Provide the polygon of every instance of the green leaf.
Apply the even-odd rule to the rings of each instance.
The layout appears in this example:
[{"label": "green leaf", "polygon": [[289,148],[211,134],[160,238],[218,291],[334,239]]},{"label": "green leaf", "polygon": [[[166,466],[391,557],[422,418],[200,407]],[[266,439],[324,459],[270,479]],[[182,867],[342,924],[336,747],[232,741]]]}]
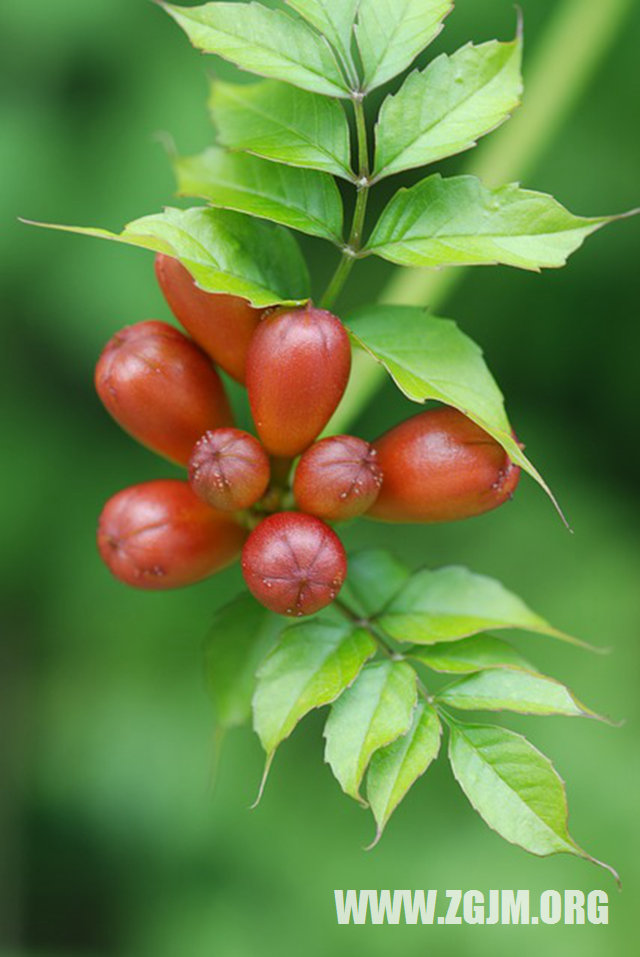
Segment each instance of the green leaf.
[{"label": "green leaf", "polygon": [[414,574],[409,581],[378,618],[379,625],[392,637],[399,641],[426,644],[455,641],[490,629],[513,628],[545,635],[588,648],[586,644],[554,628],[544,619],[533,612],[517,597],[496,580],[458,566],[449,566],[436,570],[422,569]]},{"label": "green leaf", "polygon": [[217,611],[205,643],[204,651],[206,684],[213,703],[217,722],[221,728],[228,729],[244,724],[251,715],[251,701],[255,684],[255,671],[282,626],[280,620],[252,598],[248,593],[244,593]]},{"label": "green leaf", "polygon": [[616,217],[583,218],[574,216],[549,195],[520,188],[516,183],[493,190],[486,188],[476,177],[464,175],[446,179],[435,173],[411,188],[399,190],[384,210],[366,247],[368,251],[396,264],[431,267],[503,264],[534,271],[564,266],[569,255],[581,246],[586,237],[611,221]]},{"label": "green leaf", "polygon": [[296,169],[244,154],[232,154],[215,146],[194,157],[175,157],[174,168],[178,183],[179,195],[204,197],[212,206],[234,210],[266,219],[340,244],[343,224],[343,212],[340,194],[332,177],[315,171]]},{"label": "green leaf", "polygon": [[548,759],[521,735],[501,727],[486,725],[467,725],[455,721],[451,729],[449,755],[454,775],[473,807],[491,828],[508,841],[536,855],[545,856],[556,853],[570,853],[606,867],[619,880],[612,868],[592,858],[575,843],[568,832],[568,811],[564,784]]},{"label": "green leaf", "polygon": [[261,666],[257,674],[257,684],[253,702],[254,726],[269,760],[280,743],[289,736],[300,720],[310,711],[334,701],[357,676],[365,661],[376,652],[376,644],[367,632],[347,624],[336,625],[314,620],[291,626],[284,631],[278,644]]},{"label": "green leaf", "polygon": [[163,4],[166,10],[183,29],[194,46],[206,53],[216,54],[252,73],[281,80],[311,91],[334,97],[348,97],[349,91],[335,57],[328,44],[302,21],[276,9],[270,9],[259,3],[210,2],[198,7],[185,7]]},{"label": "green leaf", "polygon": [[525,670],[497,669],[484,670],[455,681],[439,692],[438,701],[462,710],[473,710],[506,711],[536,715],[555,715],[589,717],[604,720],[596,713],[579,702],[566,686],[552,678]]},{"label": "green leaf", "polygon": [[444,53],[432,61],[424,71],[411,73],[399,91],[384,101],[376,128],[376,148],[374,174],[376,180],[404,170],[422,166],[453,155],[475,146],[478,138],[492,131],[508,118],[519,103],[522,90],[521,68],[522,50],[521,38],[509,43],[493,41],[477,46],[468,44],[450,57]]},{"label": "green leaf", "polygon": [[376,752],[372,758],[367,777],[367,797],[376,821],[377,831],[374,844],[378,841],[391,815],[415,782],[438,756],[442,731],[437,713],[426,704],[421,704],[415,709],[412,725],[407,733],[390,745]]},{"label": "green leaf", "polygon": [[426,46],[432,42],[442,29],[442,21],[454,6],[451,0],[360,0],[356,34],[364,71],[364,88],[366,92],[384,83],[404,70]]},{"label": "green leaf", "polygon": [[103,229],[39,223],[33,224],[48,228],[106,239],[148,249],[175,257],[187,268],[201,288],[208,292],[232,294],[249,300],[254,307],[261,308],[279,304],[293,305],[303,303],[308,298],[309,280],[306,265],[293,236],[285,229],[260,222],[235,212],[197,207],[185,210],[166,207],[163,213],[144,217],[127,225],[121,234],[115,234]]},{"label": "green leaf", "polygon": [[417,697],[417,675],[408,663],[385,660],[366,665],[354,683],[333,705],[324,732],[326,740],[325,758],[345,793],[361,802],[359,790],[364,773],[374,752],[392,742],[409,729]]},{"label": "green leaf", "polygon": [[372,549],[349,555],[348,577],[343,590],[343,598],[352,606],[356,608],[359,615],[370,616],[376,614],[393,598],[410,577],[410,570],[394,556],[381,549]]},{"label": "green leaf", "polygon": [[288,4],[324,35],[338,52],[347,68],[352,70],[351,43],[355,18],[360,0],[313,0],[285,0]]},{"label": "green leaf", "polygon": [[403,393],[414,402],[435,400],[457,408],[500,443],[512,461],[529,473],[543,488],[559,510],[555,498],[543,478],[524,453],[514,436],[505,411],[503,397],[484,360],[481,349],[451,321],[430,316],[418,307],[385,305],[373,305],[357,310],[345,320],[357,342],[384,366]]},{"label": "green leaf", "polygon": [[453,642],[445,642],[411,648],[407,654],[436,672],[465,674],[499,667],[513,669],[534,670],[529,662],[524,658],[507,642],[492,635],[479,634]]},{"label": "green leaf", "polygon": [[220,144],[234,150],[242,150],[270,160],[295,166],[316,169],[353,181],[354,177],[350,167],[350,138],[348,122],[343,108],[339,102],[319,95],[299,90],[284,83],[267,81],[247,85],[229,84],[215,79],[212,84],[209,105]]}]

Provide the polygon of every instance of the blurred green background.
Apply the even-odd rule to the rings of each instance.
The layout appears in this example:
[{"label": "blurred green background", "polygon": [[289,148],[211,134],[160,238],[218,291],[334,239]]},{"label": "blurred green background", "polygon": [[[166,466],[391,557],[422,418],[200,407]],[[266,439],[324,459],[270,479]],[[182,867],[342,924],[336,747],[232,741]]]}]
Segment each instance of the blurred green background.
[{"label": "blurred green background", "polygon": [[[214,792],[210,786],[213,723],[201,675],[202,640],[216,605],[241,586],[237,568],[195,588],[168,594],[135,593],[111,579],[96,557],[93,531],[103,500],[125,484],[171,474],[173,469],[130,441],[105,415],[92,390],[92,367],[104,341],[120,326],[149,317],[170,318],[154,283],[151,255],[87,239],[41,232],[16,223],[17,216],[114,228],[171,200],[172,178],[156,133],[170,130],[182,151],[198,150],[211,139],[205,107],[207,70],[233,71],[194,53],[170,19],[146,0],[3,0],[0,33],[4,38],[0,163],[3,325],[2,614],[0,694],[4,780],[0,802],[1,957],[125,955],[167,957],[385,954],[393,947],[403,954],[538,954],[590,957],[632,951],[637,935],[638,863],[638,454],[638,222],[617,224],[593,237],[565,270],[540,276],[499,269],[469,273],[442,309],[480,343],[506,395],[513,423],[568,512],[576,535],[567,534],[541,492],[525,478],[512,506],[462,525],[395,530],[360,522],[345,532],[349,547],[383,542],[414,564],[458,562],[498,577],[559,626],[614,651],[600,658],[524,635],[517,640],[539,666],[560,676],[591,706],[627,720],[622,728],[556,718],[510,720],[550,756],[567,783],[575,840],[620,869],[625,891],[619,896],[608,875],[577,859],[533,859],[492,834],[469,808],[442,761],[415,787],[374,852],[362,852],[372,835],[371,818],[343,796],[322,759],[322,715],[312,716],[280,750],[260,809],[249,813],[261,771],[260,745],[248,729],[227,739]],[[526,181],[555,194],[576,213],[619,212],[637,204],[640,142],[637,72],[640,8],[629,2],[627,14],[574,109]],[[337,927],[332,889],[351,888],[606,888],[612,899],[609,927]],[[460,0],[434,51],[514,33],[514,11],[508,0]],[[388,386],[355,427],[370,438],[413,410]],[[522,0],[529,63],[559,2]],[[344,303],[363,302],[392,272],[376,261],[357,270]],[[318,289],[334,263],[331,251],[305,240]]]}]

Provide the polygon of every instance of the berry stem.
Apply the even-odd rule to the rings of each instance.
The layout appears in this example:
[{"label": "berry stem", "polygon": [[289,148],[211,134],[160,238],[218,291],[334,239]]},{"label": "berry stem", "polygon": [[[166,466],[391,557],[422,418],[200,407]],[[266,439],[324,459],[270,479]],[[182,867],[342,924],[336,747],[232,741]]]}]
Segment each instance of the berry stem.
[{"label": "berry stem", "polygon": [[330,309],[340,294],[351,272],[361,250],[370,186],[370,175],[369,154],[363,96],[362,92],[356,92],[351,95],[355,118],[357,138],[358,170],[356,203],[348,243],[343,247],[341,259],[320,301],[321,308]]}]

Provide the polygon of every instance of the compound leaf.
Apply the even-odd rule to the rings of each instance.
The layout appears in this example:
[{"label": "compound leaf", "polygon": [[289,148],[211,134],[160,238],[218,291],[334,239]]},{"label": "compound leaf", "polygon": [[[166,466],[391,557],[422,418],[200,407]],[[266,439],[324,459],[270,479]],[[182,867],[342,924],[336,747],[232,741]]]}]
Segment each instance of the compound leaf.
[{"label": "compound leaf", "polygon": [[294,625],[286,629],[277,645],[259,669],[253,703],[254,726],[269,760],[280,743],[289,736],[300,720],[310,711],[334,701],[356,677],[366,660],[376,652],[376,644],[367,632],[347,624],[337,625],[315,620]]},{"label": "compound leaf", "polygon": [[381,549],[371,549],[349,555],[348,578],[343,590],[343,595],[350,605],[356,608],[358,613],[367,616],[376,614],[393,598],[410,577],[410,570],[393,555]]},{"label": "compound leaf", "polygon": [[400,592],[383,611],[376,621],[390,636],[399,641],[426,644],[455,641],[491,629],[509,628],[523,630],[545,635],[588,648],[586,644],[556,629],[526,606],[523,601],[494,579],[474,573],[460,566],[449,566],[435,570],[423,569],[415,573]]},{"label": "compound leaf", "polygon": [[279,304],[300,304],[308,299],[309,279],[305,262],[294,238],[288,230],[230,211],[198,207],[185,210],[167,207],[162,213],[141,218],[128,224],[119,235],[100,228],[74,227],[40,223],[34,225],[106,239],[144,248],[177,258],[188,270],[201,288],[211,293],[227,293],[248,299],[257,309]]},{"label": "compound leaf", "polygon": [[306,167],[330,173],[348,180],[354,180],[350,166],[350,135],[346,115],[340,103],[332,99],[298,89],[277,81],[266,81],[244,85],[226,83],[214,79],[211,88],[209,106],[220,144],[234,150],[242,150],[270,160],[298,167]]},{"label": "compound leaf", "polygon": [[568,811],[564,784],[548,759],[521,735],[501,727],[480,724],[468,725],[457,721],[452,724],[449,751],[450,760],[454,775],[471,804],[490,827],[506,840],[536,855],[545,856],[556,853],[569,853],[589,860],[606,868],[619,880],[615,870],[591,857],[574,842],[568,831]]},{"label": "compound leaf", "polygon": [[377,831],[374,845],[378,841],[391,815],[416,781],[437,757],[439,751],[442,730],[437,714],[432,708],[425,704],[419,704],[415,710],[411,727],[408,732],[390,745],[377,751],[372,757],[367,777],[367,797],[376,821]]},{"label": "compound leaf", "polygon": [[483,670],[460,679],[441,690],[438,695],[438,701],[462,710],[506,711],[536,715],[557,715],[601,718],[596,713],[579,702],[566,686],[552,678],[525,670],[510,670],[502,668]]},{"label": "compound leaf", "polygon": [[477,46],[468,44],[450,57],[444,53],[432,61],[424,71],[411,73],[397,93],[388,97],[383,103],[376,129],[375,180],[404,170],[422,166],[461,152],[476,145],[478,138],[492,131],[508,118],[519,103],[522,90],[521,66],[522,43],[519,37],[509,44],[493,41]]},{"label": "compound leaf", "polygon": [[214,207],[234,210],[263,218],[340,244],[343,222],[343,213],[341,197],[332,177],[315,171],[298,169],[270,162],[250,155],[230,153],[213,146],[197,156],[175,158],[174,167],[177,179],[179,195],[204,198]]},{"label": "compound leaf", "polygon": [[384,83],[404,70],[422,50],[426,48],[441,31],[443,20],[453,7],[451,0],[360,0],[356,33],[358,45],[364,70],[364,88],[366,92]]},{"label": "compound leaf", "polygon": [[194,46],[206,53],[216,54],[252,73],[281,80],[311,91],[330,96],[346,97],[349,91],[336,59],[327,42],[302,21],[280,10],[268,8],[260,3],[210,2],[198,7],[185,7],[163,4],[164,8],[183,29]]},{"label": "compound leaf", "polygon": [[408,663],[386,660],[372,663],[364,667],[351,687],[341,695],[332,707],[324,731],[326,741],[325,758],[345,793],[361,802],[360,786],[365,771],[374,752],[389,744],[407,731],[411,724],[413,711],[417,700],[417,675]]},{"label": "compound leaf", "polygon": [[217,611],[205,642],[204,655],[206,685],[213,703],[217,724],[225,730],[244,724],[249,719],[251,712],[251,700],[255,684],[255,670],[269,648],[282,622],[245,592]]},{"label": "compound leaf", "polygon": [[489,634],[478,634],[452,642],[445,642],[411,648],[407,654],[433,670],[440,673],[467,674],[487,669],[502,668],[534,670],[528,661],[519,654],[508,642]]},{"label": "compound leaf", "polygon": [[503,264],[534,271],[564,266],[570,254],[579,248],[587,237],[616,217],[587,218],[574,216],[549,195],[520,188],[516,183],[493,189],[486,188],[476,177],[466,175],[444,179],[437,173],[407,189],[400,189],[385,208],[366,247],[368,251],[399,265],[431,267]]}]

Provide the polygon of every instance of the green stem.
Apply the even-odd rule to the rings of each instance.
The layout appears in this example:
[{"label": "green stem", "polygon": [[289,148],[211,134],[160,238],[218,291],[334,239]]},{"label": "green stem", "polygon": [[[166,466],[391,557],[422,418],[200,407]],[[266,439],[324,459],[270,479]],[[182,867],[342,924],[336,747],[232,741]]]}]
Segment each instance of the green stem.
[{"label": "green stem", "polygon": [[381,651],[388,657],[395,660],[404,657],[397,653],[393,647],[389,644],[384,636],[380,634],[369,619],[360,616],[345,602],[341,599],[335,599],[333,605],[351,622],[358,627],[367,631],[375,641]]},{"label": "green stem", "polygon": [[327,309],[331,308],[340,294],[352,270],[361,248],[370,187],[369,174],[369,161],[365,115],[362,94],[354,93],[352,99],[356,123],[358,158],[358,174],[356,203],[349,238],[346,245],[343,249],[340,261],[320,301],[320,307]]},{"label": "green stem", "polygon": [[[588,86],[604,57],[617,37],[634,5],[634,0],[565,0],[556,9],[546,34],[535,49],[530,69],[525,72],[526,95],[523,107],[509,123],[498,131],[477,150],[465,170],[495,185],[522,178],[536,165]],[[466,273],[465,269],[430,270],[397,268],[378,300],[384,303],[415,305],[429,304],[432,309],[440,307]],[[354,373],[342,402],[327,431],[333,434],[346,431],[387,378],[385,370],[368,357],[363,356],[358,377]]]}]

